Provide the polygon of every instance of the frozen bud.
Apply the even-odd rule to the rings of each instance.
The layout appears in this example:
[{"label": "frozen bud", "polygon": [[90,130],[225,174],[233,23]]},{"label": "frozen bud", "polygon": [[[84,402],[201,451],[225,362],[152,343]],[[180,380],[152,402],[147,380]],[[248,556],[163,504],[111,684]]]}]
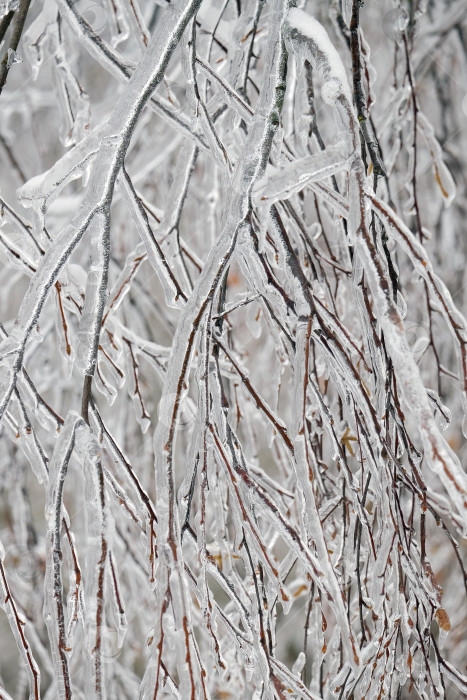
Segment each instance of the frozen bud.
[{"label": "frozen bud", "polygon": [[323,83],[321,90],[323,101],[329,105],[333,105],[338,97],[342,91],[342,86],[340,82],[337,78],[332,78]]},{"label": "frozen bud", "polygon": [[15,64],[21,63],[24,61],[23,60],[19,53],[10,48],[8,49],[7,68],[9,68]]}]

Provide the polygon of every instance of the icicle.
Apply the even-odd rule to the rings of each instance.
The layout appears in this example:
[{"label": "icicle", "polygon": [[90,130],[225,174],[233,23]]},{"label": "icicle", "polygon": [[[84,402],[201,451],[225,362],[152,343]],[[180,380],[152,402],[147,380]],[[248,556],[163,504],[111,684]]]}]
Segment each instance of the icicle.
[{"label": "icicle", "polygon": [[48,27],[56,22],[56,13],[51,5],[44,5],[42,10],[31,24],[23,35],[22,42],[25,51],[25,55],[29,58],[33,71],[33,79],[37,80],[40,68],[43,63],[49,37],[48,34]]},{"label": "icicle", "polygon": [[465,412],[462,419],[462,431],[463,437],[467,439],[467,415]]},{"label": "icicle", "polygon": [[17,192],[17,197],[24,207],[33,207],[34,211],[39,213],[44,205],[48,206],[55,198],[59,196],[63,188],[72,181],[82,176],[85,168],[96,155],[104,135],[105,127],[100,125],[73,148],[65,153],[50,169],[42,174],[29,179]]},{"label": "icicle", "polygon": [[127,12],[128,12],[127,5],[120,0],[114,4],[111,0],[105,0],[106,9],[105,14],[101,12],[97,18],[96,31],[102,31],[108,21],[111,27],[112,45],[115,47],[126,40],[129,35],[130,29]]},{"label": "icicle", "polygon": [[350,27],[351,18],[352,14],[352,0],[343,0],[342,5],[342,14],[344,21],[348,28],[349,27]]},{"label": "icicle", "polygon": [[18,440],[19,446],[28,460],[35,475],[39,483],[43,483],[47,482],[48,475],[47,470],[47,458],[37,438],[36,433],[32,427],[27,416],[24,408],[22,398],[16,389],[15,394],[16,401],[13,401],[13,406],[17,404],[19,416],[17,425],[13,427],[7,419],[6,424],[12,439]]},{"label": "icicle", "polygon": [[332,146],[318,154],[305,157],[273,172],[268,172],[257,182],[253,191],[253,203],[258,206],[261,202],[266,201],[270,204],[287,199],[295,193],[300,191],[310,183],[319,181],[337,173],[346,166],[347,160],[345,149],[339,144],[336,146]]},{"label": "icicle", "polygon": [[[40,672],[27,639],[25,627],[26,622],[18,610],[9,586],[4,566],[5,552],[3,544],[0,539],[0,606],[5,610],[11,630],[15,640],[24,665],[22,668],[25,678],[29,684],[29,696],[30,700],[40,700]],[[21,692],[24,698],[25,692]]]},{"label": "icicle", "polygon": [[300,652],[292,667],[292,673],[295,675],[300,677],[303,668],[306,662],[306,657],[304,653]]},{"label": "icicle", "polygon": [[451,625],[448,614],[444,608],[438,608],[435,614],[435,617],[438,623],[439,629],[439,647],[442,648],[444,647],[448,634],[451,628]]},{"label": "icicle", "polygon": [[436,411],[439,417],[438,420],[440,429],[444,431],[448,426],[451,422],[452,417],[451,412],[448,407],[441,403],[439,395],[434,390],[428,389],[427,390],[428,397],[432,400],[436,408]]},{"label": "icicle", "polygon": [[138,362],[137,361],[138,355],[130,342],[125,342],[124,345],[127,368],[128,388],[128,392],[133,401],[136,418],[141,427],[143,434],[147,431],[151,421],[150,415],[147,412],[143,399],[139,382]]},{"label": "icicle", "polygon": [[417,115],[417,124],[424,136],[433,161],[433,167],[436,181],[444,199],[444,205],[447,209],[451,204],[456,194],[456,187],[451,174],[442,159],[442,149],[435,136],[433,128],[424,113],[418,110]]},{"label": "icicle", "polygon": [[156,240],[152,231],[145,211],[128,177],[124,172],[124,176],[121,180],[121,187],[139,234],[143,241],[147,252],[149,261],[157,273],[164,290],[167,305],[173,308],[182,308],[184,304],[183,299],[184,295],[179,286],[168,264],[165,259],[160,246]]}]

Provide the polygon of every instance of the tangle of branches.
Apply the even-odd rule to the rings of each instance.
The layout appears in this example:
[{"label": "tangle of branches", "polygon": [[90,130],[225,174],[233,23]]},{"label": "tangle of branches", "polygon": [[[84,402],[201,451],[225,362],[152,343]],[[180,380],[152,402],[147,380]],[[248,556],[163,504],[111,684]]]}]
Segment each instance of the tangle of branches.
[{"label": "tangle of branches", "polygon": [[465,302],[467,187],[467,6],[464,0],[402,0],[363,4],[360,0],[3,0],[0,4],[0,308],[0,607],[0,699],[251,698],[450,700],[467,696],[467,575],[466,571],[467,499],[464,439],[467,427],[467,322],[462,312]]}]

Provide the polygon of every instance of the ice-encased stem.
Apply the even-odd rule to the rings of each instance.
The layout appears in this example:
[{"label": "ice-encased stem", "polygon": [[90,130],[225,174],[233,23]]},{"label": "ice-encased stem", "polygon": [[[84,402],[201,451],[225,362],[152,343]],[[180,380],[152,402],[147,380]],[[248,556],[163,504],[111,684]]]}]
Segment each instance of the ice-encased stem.
[{"label": "ice-encased stem", "polygon": [[45,602],[47,629],[50,641],[53,662],[60,700],[69,700],[72,696],[72,691],[68,659],[70,651],[66,633],[63,594],[63,585],[61,569],[62,556],[61,543],[61,530],[63,514],[63,489],[70,459],[74,448],[76,431],[83,422],[78,414],[70,412],[67,417],[56,444],[49,466],[49,479],[47,485],[46,516],[47,522],[46,549]]},{"label": "ice-encased stem", "polygon": [[108,212],[98,212],[94,217],[90,227],[91,239],[91,266],[88,272],[85,297],[82,316],[80,320],[78,335],[77,365],[82,371],[84,375],[93,375],[96,367],[98,347],[103,315],[106,303],[106,296],[110,249],[110,220]]},{"label": "ice-encased stem", "polygon": [[110,512],[106,501],[104,476],[101,447],[86,425],[81,432],[81,452],[84,462],[87,539],[85,591],[86,611],[86,687],[88,696],[101,700],[106,698],[106,684],[104,672],[103,645],[103,633],[105,618],[105,599],[106,573],[109,551],[111,546],[110,535]]}]

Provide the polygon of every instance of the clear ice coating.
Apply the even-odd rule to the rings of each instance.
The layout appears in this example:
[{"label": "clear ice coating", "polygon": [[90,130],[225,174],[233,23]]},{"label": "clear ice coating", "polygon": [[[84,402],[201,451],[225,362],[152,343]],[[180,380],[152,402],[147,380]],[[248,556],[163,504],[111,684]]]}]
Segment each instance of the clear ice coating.
[{"label": "clear ice coating", "polygon": [[465,319],[465,134],[467,104],[459,82],[467,70],[461,37],[466,1],[380,7],[378,23],[372,8],[355,0],[291,8],[287,0],[72,1],[35,0],[27,14],[19,44],[15,37],[28,2],[0,2],[2,55],[8,76],[0,96],[0,261],[0,602],[15,645],[0,640],[0,697],[49,698],[305,698],[449,698],[451,690],[467,696],[465,624],[466,597],[463,540],[467,531],[467,481],[463,459],[467,422],[467,323]]}]

